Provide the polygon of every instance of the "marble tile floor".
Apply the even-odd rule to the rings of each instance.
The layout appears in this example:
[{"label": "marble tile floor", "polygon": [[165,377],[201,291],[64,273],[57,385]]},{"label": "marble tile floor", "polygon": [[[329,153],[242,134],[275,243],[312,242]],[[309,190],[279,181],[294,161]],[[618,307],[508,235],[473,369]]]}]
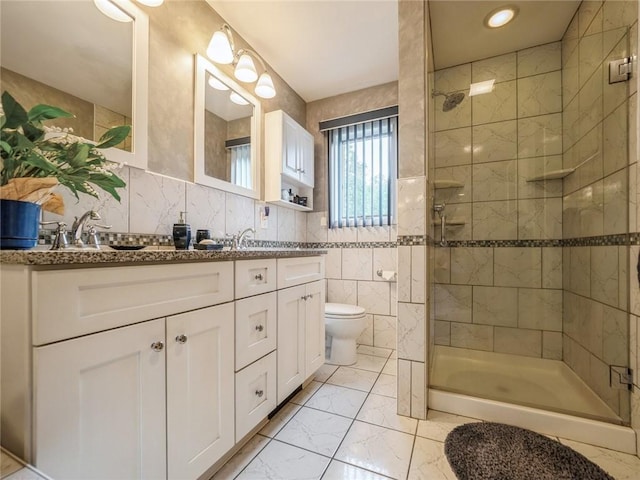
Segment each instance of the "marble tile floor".
[{"label": "marble tile floor", "polygon": [[[421,480],[456,479],[444,455],[444,439],[455,426],[478,420],[431,410],[426,421],[396,415],[396,398],[395,353],[388,349],[360,346],[358,363],[350,367],[322,366],[309,385],[295,397],[214,476],[213,480],[239,479],[244,480],[368,480],[393,479]],[[637,480],[640,465],[638,457],[564,439],[558,439],[596,463],[618,480]],[[1,451],[0,480],[46,480],[48,478]]]},{"label": "marble tile floor", "polygon": [[[325,364],[317,373],[313,381],[295,397],[216,474],[212,480],[236,479],[241,480],[377,480],[384,479],[421,480],[456,479],[444,454],[444,441],[448,433],[458,425],[478,420],[431,410],[426,421],[396,415],[396,351],[381,348],[360,346],[358,362],[351,367],[338,367]],[[640,461],[638,457],[562,439],[557,439],[583,454],[619,480],[636,479],[640,470]]]}]

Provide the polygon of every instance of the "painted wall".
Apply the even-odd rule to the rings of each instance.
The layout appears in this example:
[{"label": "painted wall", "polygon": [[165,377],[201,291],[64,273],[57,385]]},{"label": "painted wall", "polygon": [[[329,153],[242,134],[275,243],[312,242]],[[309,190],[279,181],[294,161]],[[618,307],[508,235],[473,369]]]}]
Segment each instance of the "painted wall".
[{"label": "painted wall", "polygon": [[[224,21],[205,1],[165,2],[161,7],[150,8],[139,5],[149,16],[149,172],[125,166],[119,173],[127,183],[127,190],[121,191],[122,201],[118,203],[105,194],[99,201],[82,193],[79,202],[65,189],[61,189],[67,210],[64,216],[45,213],[44,220],[62,220],[71,226],[74,218],[90,208],[95,209],[101,214],[104,223],[112,225],[112,232],[126,233],[170,235],[173,223],[177,222],[180,211],[188,211],[187,219],[193,230],[208,227],[217,238],[250,226],[257,229],[256,239],[305,242],[306,238],[306,214],[288,209],[271,206],[268,227],[264,229],[260,228],[259,215],[263,204],[248,198],[191,183],[193,175],[194,138],[194,53],[204,55],[212,33],[220,28]],[[306,103],[269,67],[278,95],[273,99],[262,101],[263,112],[283,109],[299,122],[305,124]],[[238,35],[234,35],[237,49],[251,47]],[[75,104],[67,106],[62,99],[60,105],[77,113],[79,109]],[[11,85],[9,77],[2,71],[3,87]],[[232,76],[232,67],[221,65],[222,70]],[[28,99],[34,103],[39,103],[37,92]]]}]

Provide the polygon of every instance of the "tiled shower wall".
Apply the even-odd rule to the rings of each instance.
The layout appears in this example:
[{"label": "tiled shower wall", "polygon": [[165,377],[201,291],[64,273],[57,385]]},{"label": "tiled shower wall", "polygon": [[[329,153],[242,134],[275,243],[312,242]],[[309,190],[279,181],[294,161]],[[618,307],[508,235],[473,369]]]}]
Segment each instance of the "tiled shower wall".
[{"label": "tiled shower wall", "polygon": [[[435,155],[436,203],[445,203],[447,247],[435,246],[435,344],[555,359],[562,359],[562,255],[559,241],[562,237],[562,180],[543,182],[526,182],[532,176],[562,167],[562,150],[561,43],[556,42],[441,70],[435,72],[435,89],[443,92],[468,91],[470,83],[496,79],[493,92],[464,99],[460,105],[448,112],[442,112],[443,97],[435,97]],[[463,186],[451,188],[437,188],[437,181],[457,181]],[[440,226],[435,227],[436,242],[440,240]]]},{"label": "tiled shower wall", "polygon": [[315,173],[314,206],[317,211],[307,215],[307,241],[328,249],[325,265],[327,301],[362,306],[366,311],[366,327],[357,342],[362,344],[395,349],[397,328],[396,281],[386,281],[377,274],[378,270],[396,272],[397,254],[396,242],[397,236],[396,227],[368,227],[328,229],[326,225],[328,218],[326,210],[328,194],[327,171],[328,166],[326,140],[324,134],[319,131],[319,122],[394,105],[398,102],[398,87],[396,82],[386,84],[312,102],[307,105],[307,119],[306,128],[314,135],[315,151]]},{"label": "tiled shower wall", "polygon": [[609,387],[609,365],[629,366],[628,256],[627,229],[637,230],[635,218],[630,216],[628,185],[635,186],[635,178],[629,183],[629,171],[635,173],[636,155],[628,141],[636,137],[636,90],[632,82],[609,84],[608,61],[631,55],[630,43],[637,43],[637,3],[628,1],[583,2],[562,40],[563,76],[563,168],[570,168],[586,162],[564,180],[563,217],[563,234],[566,245],[563,249],[563,282],[564,294],[563,339],[564,361],[623,419],[629,419],[629,393]]}]

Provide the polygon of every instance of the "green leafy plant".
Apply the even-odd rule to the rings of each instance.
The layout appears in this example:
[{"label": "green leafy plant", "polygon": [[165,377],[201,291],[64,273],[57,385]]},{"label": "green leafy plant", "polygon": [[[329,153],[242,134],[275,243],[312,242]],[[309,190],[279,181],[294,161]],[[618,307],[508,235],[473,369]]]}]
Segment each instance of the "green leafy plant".
[{"label": "green leafy plant", "polygon": [[73,135],[71,130],[44,126],[45,121],[60,118],[70,118],[74,115],[56,107],[42,104],[33,107],[27,112],[6,90],[2,95],[2,106],[3,112],[0,118],[0,149],[2,163],[0,173],[0,186],[8,185],[15,179],[35,178],[39,179],[54,178],[61,184],[70,189],[78,199],[78,191],[98,198],[95,186],[107,192],[120,202],[120,197],[115,189],[125,187],[126,183],[112,171],[118,165],[108,161],[100,150],[115,146],[122,142],[130,132],[131,126],[119,126],[111,128],[102,136],[96,145],[84,139]]}]

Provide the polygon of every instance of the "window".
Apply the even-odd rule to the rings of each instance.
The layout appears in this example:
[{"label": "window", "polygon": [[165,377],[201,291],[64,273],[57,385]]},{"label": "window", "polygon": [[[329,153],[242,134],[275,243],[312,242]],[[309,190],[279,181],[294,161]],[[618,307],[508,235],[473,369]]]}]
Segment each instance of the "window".
[{"label": "window", "polygon": [[230,169],[230,177],[231,183],[250,189],[254,187],[252,186],[251,167],[251,145],[246,141],[248,140],[244,138],[234,141],[226,141],[226,147],[228,150],[228,154]]},{"label": "window", "polygon": [[[321,128],[327,131],[329,167],[329,228],[390,225],[394,223],[395,199],[395,187],[397,175],[397,107],[321,123]],[[367,120],[354,123],[354,120],[362,118]],[[343,123],[332,128],[328,124]]]}]

